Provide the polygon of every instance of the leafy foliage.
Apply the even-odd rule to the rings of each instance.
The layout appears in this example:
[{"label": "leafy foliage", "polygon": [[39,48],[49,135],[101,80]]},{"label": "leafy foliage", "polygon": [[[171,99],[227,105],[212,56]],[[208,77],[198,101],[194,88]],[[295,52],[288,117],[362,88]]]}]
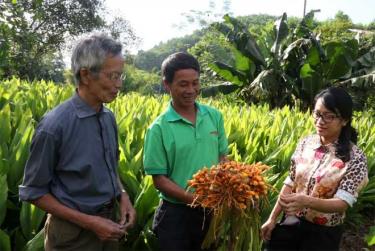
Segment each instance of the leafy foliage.
[{"label": "leafy foliage", "polygon": [[280,107],[284,105],[294,105],[298,103],[305,111],[312,106],[314,97],[318,91],[331,85],[338,85],[345,86],[349,83],[354,87],[354,81],[359,82],[363,88],[367,90],[373,85],[371,76],[362,76],[344,84],[339,82],[351,77],[352,72],[356,71],[355,78],[373,68],[372,54],[364,54],[354,66],[355,61],[358,56],[359,46],[358,41],[354,39],[343,41],[329,41],[322,45],[312,31],[316,25],[314,21],[314,10],[301,20],[291,33],[289,29],[285,12],[273,25],[273,42],[267,39],[265,43],[254,37],[246,26],[237,19],[225,15],[224,22],[215,25],[218,31],[225,35],[228,42],[232,45],[231,49],[232,55],[235,55],[235,62],[230,65],[222,62],[215,62],[207,65],[221,77],[233,84],[241,87],[240,95],[247,103],[268,103],[273,107]]},{"label": "leafy foliage", "polygon": [[75,37],[81,34],[95,30],[105,30],[111,32],[112,35],[122,38],[123,42],[134,40],[135,38],[129,25],[125,19],[117,18],[111,23],[106,22],[101,15],[104,11],[103,4],[103,0],[86,1],[82,0],[75,1],[69,0],[60,1],[52,0],[44,0],[18,1],[6,0],[0,2],[0,77],[9,78],[13,76],[17,76],[28,79],[52,79],[62,83],[63,75],[63,63],[61,51],[68,37]]},{"label": "leafy foliage", "polygon": [[[7,81],[3,81],[0,85],[0,131],[2,138],[0,146],[0,202],[7,201],[0,204],[0,219],[3,219],[0,232],[0,250],[38,250],[44,244],[41,230],[44,219],[44,213],[27,203],[21,203],[18,199],[18,186],[22,179],[22,175],[32,135],[37,122],[45,112],[70,97],[74,90],[70,85],[57,85],[51,82],[27,82],[14,79]],[[302,112],[295,108],[284,107],[280,109],[271,110],[268,105],[259,106],[235,105],[223,102],[223,99],[213,100],[205,100],[220,110],[224,115],[225,127],[229,143],[229,156],[232,160],[249,163],[260,161],[272,167],[267,173],[268,181],[275,189],[268,197],[272,207],[276,201],[277,195],[287,174],[291,156],[299,139],[313,131],[313,122],[309,113]],[[135,227],[129,234],[127,242],[121,243],[121,250],[156,250],[155,237],[151,231],[153,215],[159,199],[150,177],[144,175],[142,164],[143,143],[145,131],[150,124],[167,106],[169,97],[165,96],[153,97],[134,94],[126,94],[117,99],[108,106],[115,114],[118,125],[120,150],[119,171],[120,177],[137,211],[137,222]],[[349,223],[358,218],[363,220],[363,215],[373,212],[375,191],[375,159],[373,153],[375,149],[375,122],[372,113],[356,113],[354,126],[359,132],[358,146],[364,151],[367,157],[370,182],[361,193],[356,204],[346,217]],[[261,211],[263,221],[267,218],[271,208]]]},{"label": "leafy foliage", "polygon": [[161,43],[153,48],[147,51],[139,51],[134,61],[134,65],[138,68],[143,70],[152,71],[156,71],[160,70],[161,64],[164,59],[169,55],[175,52],[183,51],[186,52],[188,48],[192,47],[200,38],[204,34],[204,30],[202,31],[197,31],[190,35],[185,36],[181,38],[175,38],[163,43]]}]

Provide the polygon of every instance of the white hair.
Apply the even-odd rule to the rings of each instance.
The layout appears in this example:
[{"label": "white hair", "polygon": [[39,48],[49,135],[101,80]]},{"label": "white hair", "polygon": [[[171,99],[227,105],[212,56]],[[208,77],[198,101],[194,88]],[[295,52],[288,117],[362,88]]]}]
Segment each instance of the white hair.
[{"label": "white hair", "polygon": [[121,44],[110,37],[103,33],[97,33],[87,37],[83,38],[77,43],[73,50],[71,61],[71,67],[74,78],[75,84],[78,85],[80,81],[80,71],[82,68],[86,68],[91,71],[95,72],[99,72],[107,56],[111,55],[115,56],[121,54],[122,48]]}]

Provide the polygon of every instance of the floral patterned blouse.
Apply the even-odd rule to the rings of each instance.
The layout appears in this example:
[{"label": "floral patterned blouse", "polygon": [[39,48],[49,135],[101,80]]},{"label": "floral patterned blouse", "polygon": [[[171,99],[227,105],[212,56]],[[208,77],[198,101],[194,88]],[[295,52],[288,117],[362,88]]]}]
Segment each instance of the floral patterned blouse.
[{"label": "floral patterned blouse", "polygon": [[[344,162],[335,156],[335,148],[333,144],[327,145],[322,145],[318,134],[314,134],[303,139],[299,142],[291,160],[290,174],[283,183],[293,188],[293,192],[306,194],[314,197],[326,199],[335,197],[341,199],[351,206],[355,203],[359,192],[368,182],[367,161],[364,153],[353,143],[350,155],[350,161]],[[343,223],[345,213],[324,213],[308,208],[301,210],[296,216],[303,217],[307,220],[316,224],[328,226],[335,226]]]}]

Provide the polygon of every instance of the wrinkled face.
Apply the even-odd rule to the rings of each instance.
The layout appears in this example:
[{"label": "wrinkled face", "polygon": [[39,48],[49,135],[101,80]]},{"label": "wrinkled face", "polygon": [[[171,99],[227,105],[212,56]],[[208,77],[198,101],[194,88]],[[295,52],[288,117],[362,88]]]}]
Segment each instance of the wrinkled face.
[{"label": "wrinkled face", "polygon": [[200,89],[199,74],[196,70],[192,69],[183,69],[175,72],[174,77],[172,83],[168,83],[164,82],[164,85],[169,92],[172,98],[173,104],[174,106],[182,108],[189,108],[194,107],[195,101],[199,93]]},{"label": "wrinkled face", "polygon": [[322,102],[321,98],[319,98],[316,103],[313,113],[315,127],[318,135],[325,139],[329,141],[328,143],[332,143],[337,140],[339,136],[343,126],[345,126],[347,122],[339,116],[333,112],[327,109]]},{"label": "wrinkled face", "polygon": [[108,56],[105,60],[100,71],[98,72],[90,72],[89,76],[88,91],[90,95],[95,103],[108,103],[113,101],[117,96],[119,92],[122,85],[122,77],[124,65],[125,61],[121,55],[115,56]]}]

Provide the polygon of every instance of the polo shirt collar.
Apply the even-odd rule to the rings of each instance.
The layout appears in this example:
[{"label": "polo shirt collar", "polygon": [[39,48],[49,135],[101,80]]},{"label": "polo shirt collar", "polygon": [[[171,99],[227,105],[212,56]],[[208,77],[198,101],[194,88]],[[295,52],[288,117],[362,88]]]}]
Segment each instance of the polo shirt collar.
[{"label": "polo shirt collar", "polygon": [[[71,100],[72,103],[75,109],[76,113],[79,118],[84,118],[96,115],[98,113],[90,106],[78,95],[77,90]],[[102,105],[101,111],[98,112],[100,113],[105,112],[109,112],[109,110],[105,107]]]},{"label": "polo shirt collar", "polygon": [[[165,118],[166,118],[168,122],[172,122],[180,120],[182,120],[187,121],[181,115],[176,112],[172,105],[172,101],[170,101],[165,114]],[[199,102],[195,102],[195,106],[197,107],[197,120],[198,122],[198,117],[202,116],[208,112],[206,108],[198,103]]]}]

